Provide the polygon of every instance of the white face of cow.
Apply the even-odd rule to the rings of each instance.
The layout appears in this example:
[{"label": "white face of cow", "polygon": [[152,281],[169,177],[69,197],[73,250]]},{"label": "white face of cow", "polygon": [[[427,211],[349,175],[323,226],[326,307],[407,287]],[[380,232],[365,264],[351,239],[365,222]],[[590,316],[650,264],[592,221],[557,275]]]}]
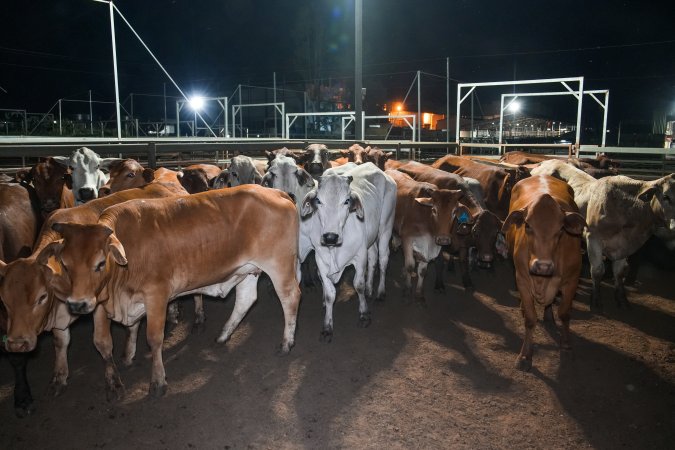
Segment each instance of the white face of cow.
[{"label": "white face of cow", "polygon": [[353,177],[334,174],[328,174],[320,178],[318,187],[307,195],[303,201],[302,214],[307,215],[313,213],[318,216],[320,225],[321,244],[325,246],[338,246],[342,244],[344,226],[350,213],[355,212],[359,218],[363,220],[363,211],[360,198],[349,187]]},{"label": "white face of cow", "polygon": [[98,197],[98,189],[104,184],[106,180],[102,178],[103,174],[99,171],[99,167],[102,161],[98,154],[87,148],[83,147],[75,151],[71,156],[68,164],[71,170],[72,188],[75,199],[75,203],[78,205]]},{"label": "white face of cow", "polygon": [[266,187],[274,188],[282,191],[288,193],[296,204],[300,201],[314,188],[315,184],[313,179],[309,173],[303,169],[298,167],[296,163],[292,158],[283,156],[278,156],[271,163],[270,167],[262,180],[262,185]]},{"label": "white face of cow", "polygon": [[244,184],[259,184],[262,178],[255,169],[252,159],[245,156],[235,156],[232,160],[228,169],[229,173],[228,186],[235,187]]}]

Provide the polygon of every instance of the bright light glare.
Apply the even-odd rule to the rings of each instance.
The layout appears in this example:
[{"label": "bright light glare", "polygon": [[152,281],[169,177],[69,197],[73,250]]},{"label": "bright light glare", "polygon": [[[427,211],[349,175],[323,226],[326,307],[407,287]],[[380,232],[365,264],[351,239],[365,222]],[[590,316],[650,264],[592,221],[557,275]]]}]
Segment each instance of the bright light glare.
[{"label": "bright light glare", "polygon": [[519,102],[515,101],[513,101],[509,106],[509,110],[514,113],[519,111],[521,106]]},{"label": "bright light glare", "polygon": [[199,96],[195,96],[189,99],[189,104],[192,109],[196,111],[201,110],[203,107],[205,102],[203,97]]}]

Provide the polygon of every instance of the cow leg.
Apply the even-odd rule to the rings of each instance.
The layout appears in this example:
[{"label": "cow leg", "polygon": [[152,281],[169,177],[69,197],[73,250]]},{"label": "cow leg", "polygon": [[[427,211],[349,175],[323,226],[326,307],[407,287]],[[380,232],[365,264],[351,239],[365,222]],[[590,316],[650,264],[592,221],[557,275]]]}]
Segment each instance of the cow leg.
[{"label": "cow leg", "polygon": [[365,294],[367,298],[372,298],[374,279],[375,274],[378,263],[378,250],[376,245],[372,245],[368,248],[367,261],[367,268],[365,286]]},{"label": "cow leg", "polygon": [[[384,301],[386,294],[386,289],[385,285],[386,279],[386,271],[388,266],[390,251],[389,246],[389,242],[391,238],[392,230],[390,225],[387,232],[386,226],[384,233],[378,237],[378,255],[377,255],[379,262],[379,277],[376,301]],[[391,219],[393,222],[393,214]]]},{"label": "cow leg", "polygon": [[225,324],[220,335],[215,341],[220,344],[225,343],[230,337],[257,299],[257,285],[259,277],[256,275],[247,275],[243,280],[236,285],[236,296],[234,308],[229,318]]},{"label": "cow leg", "polygon": [[630,303],[628,302],[624,285],[624,281],[626,274],[628,270],[628,264],[627,259],[620,259],[612,262],[612,268],[614,277],[615,287],[615,300],[618,307],[625,306],[630,308]]},{"label": "cow leg", "polygon": [[286,281],[286,283],[280,282],[275,277],[273,280],[274,285],[281,303],[284,314],[285,325],[283,338],[280,349],[280,354],[287,354],[294,345],[294,339],[297,321],[297,314],[300,302],[301,294],[297,281],[293,280]]},{"label": "cow leg", "polygon": [[578,284],[578,280],[575,282],[571,282],[562,287],[561,292],[561,301],[558,307],[558,316],[562,322],[560,346],[562,350],[571,350],[570,339],[570,314],[572,307],[573,300],[575,296]]},{"label": "cow leg", "polygon": [[124,395],[124,387],[115,364],[113,356],[113,342],[110,327],[111,322],[106,313],[103,307],[97,307],[94,312],[94,344],[104,361],[105,366],[104,375],[106,386],[106,397],[108,401],[117,400],[121,399]]},{"label": "cow leg", "polygon": [[464,246],[459,249],[459,259],[460,269],[462,276],[462,281],[464,288],[468,291],[472,291],[474,288],[469,272],[469,261],[468,257],[469,249]]},{"label": "cow leg", "polygon": [[122,358],[122,362],[125,367],[131,366],[135,357],[137,346],[138,331],[140,326],[140,320],[134,324],[126,328],[126,337],[125,350],[124,354]]},{"label": "cow leg", "polygon": [[426,275],[428,263],[425,261],[418,261],[416,274],[417,276],[417,280],[415,290],[415,300],[421,303],[425,303],[424,288],[424,280]]},{"label": "cow leg", "polygon": [[167,313],[166,318],[167,316],[167,323],[171,324],[172,327],[178,324],[180,316],[180,310],[178,302],[173,302],[169,304]]},{"label": "cow leg", "polygon": [[591,274],[593,286],[590,303],[591,311],[602,312],[601,291],[601,284],[605,271],[602,255],[602,250],[601,243],[589,236],[587,239],[587,252],[589,261],[591,268]]},{"label": "cow leg", "polygon": [[[534,303],[534,300],[526,290],[524,289],[520,291],[521,311],[524,317],[525,331],[525,336],[521,350],[516,362],[516,368],[525,371],[529,371],[532,365],[533,347],[533,336],[537,318],[536,317],[536,311]],[[527,284],[523,279],[523,283],[517,283],[524,286]]]},{"label": "cow leg", "polygon": [[326,275],[330,269],[317,254],[316,262],[323,289],[324,320],[322,330],[319,339],[322,342],[330,343],[332,341],[333,331],[333,307],[336,295],[336,289],[334,284]]},{"label": "cow leg", "polygon": [[54,373],[48,389],[50,395],[57,396],[63,393],[67,385],[67,379],[69,375],[69,370],[67,356],[67,351],[70,341],[70,334],[69,327],[63,330],[55,329],[52,330],[54,339],[55,357]]},{"label": "cow leg", "polygon": [[403,246],[404,262],[404,269],[405,284],[406,288],[411,295],[413,294],[412,279],[417,276],[416,269],[416,262],[414,257],[414,253],[411,241],[406,241]]},{"label": "cow leg", "polygon": [[147,323],[146,338],[151,350],[152,358],[152,371],[151,382],[149,388],[149,394],[155,397],[160,397],[166,394],[167,388],[165,369],[163,363],[162,351],[164,336],[164,328],[166,323],[167,305],[165,300],[158,296],[150,297],[149,295],[145,300]]},{"label": "cow leg", "polygon": [[26,417],[34,412],[33,400],[27,378],[26,373],[28,354],[24,353],[9,353],[8,356],[9,361],[13,368],[15,377],[14,396],[14,403],[15,415],[20,418]]},{"label": "cow leg", "polygon": [[[369,249],[367,253],[362,256],[358,254],[358,259],[354,265],[355,269],[355,273],[353,283],[359,299],[359,318],[358,327],[365,328],[369,326],[371,322],[370,312],[368,306],[366,296],[364,292],[367,286],[364,287],[366,275],[364,272],[366,269],[366,264],[370,270],[371,257],[371,250]],[[373,262],[373,272],[375,265]],[[375,247],[376,252],[376,247],[371,245],[371,248]]]},{"label": "cow leg", "polygon": [[195,294],[194,299],[195,317],[192,329],[192,333],[200,333],[204,331],[205,327],[205,314],[204,307],[203,298],[202,294]]},{"label": "cow leg", "polygon": [[436,292],[445,293],[445,286],[443,278],[444,272],[443,270],[445,261],[444,260],[443,253],[442,250],[434,260],[435,268],[435,272],[436,276],[435,278],[434,289]]}]

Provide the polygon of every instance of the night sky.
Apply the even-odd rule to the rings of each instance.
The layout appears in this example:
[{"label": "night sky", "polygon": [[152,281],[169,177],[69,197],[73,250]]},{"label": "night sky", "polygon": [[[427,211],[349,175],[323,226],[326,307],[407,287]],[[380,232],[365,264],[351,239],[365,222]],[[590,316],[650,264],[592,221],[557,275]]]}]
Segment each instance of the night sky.
[{"label": "night sky", "polygon": [[[642,1],[518,1],[363,0],[364,63],[364,85],[367,89],[366,112],[372,114],[382,102],[402,99],[417,70],[445,76],[446,57],[450,57],[451,77],[464,82],[579,76],[586,76],[586,89],[610,89],[610,125],[631,118],[651,118],[654,112],[675,114],[675,42],[673,9]],[[240,1],[216,0],[120,0],[115,3],[186,92],[229,96],[239,83],[271,87],[273,71],[280,85],[287,86],[318,78],[353,83],[354,45],[354,0],[262,0]],[[59,98],[87,98],[90,88],[98,100],[114,99],[108,5],[85,0],[4,0],[2,7],[0,33],[0,88],[0,108],[17,108],[44,113]],[[120,19],[116,17],[121,97],[134,93],[160,93],[166,79]],[[423,79],[423,109],[445,112],[445,80],[426,75]],[[573,117],[576,107],[571,98],[544,104],[544,113],[563,118]],[[499,99],[499,91],[477,91],[481,111],[489,114]],[[587,96],[588,117],[601,115]]]}]

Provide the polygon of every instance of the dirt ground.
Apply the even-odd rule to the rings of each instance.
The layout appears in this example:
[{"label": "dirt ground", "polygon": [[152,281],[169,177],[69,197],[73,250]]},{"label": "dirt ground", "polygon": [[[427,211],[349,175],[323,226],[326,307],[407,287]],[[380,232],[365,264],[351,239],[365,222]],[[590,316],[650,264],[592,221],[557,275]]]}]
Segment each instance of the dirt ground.
[{"label": "dirt ground", "polygon": [[[455,273],[447,273],[448,290],[445,294],[433,293],[431,278],[427,282],[427,306],[411,304],[404,296],[400,281],[401,253],[392,255],[385,302],[372,305],[373,324],[367,329],[358,328],[357,300],[349,282],[353,271],[344,276],[335,307],[335,332],[332,344],[318,342],[322,319],[321,290],[303,291],[295,348],[284,358],[274,353],[281,340],[283,323],[280,305],[269,294],[265,280],[260,282],[260,299],[226,346],[213,343],[233,306],[233,298],[206,301],[207,325],[205,333],[190,335],[192,302],[182,299],[183,321],[167,334],[164,353],[169,389],[164,399],[148,398],[150,360],[142,326],[137,359],[133,367],[121,371],[128,392],[122,402],[108,403],[105,399],[102,362],[91,341],[92,321],[82,317],[72,329],[69,388],[57,399],[46,395],[53,364],[52,335],[44,335],[28,368],[37,410],[30,418],[16,419],[11,402],[12,375],[6,358],[0,361],[0,449],[189,448],[210,449],[271,448],[546,448],[655,449],[675,446],[675,274],[646,266],[640,271],[638,287],[629,289],[630,310],[616,309],[608,283],[605,288],[605,316],[591,314],[588,308],[589,280],[583,278],[572,315],[573,354],[559,353],[556,332],[537,327],[533,370],[526,374],[513,368],[522,341],[523,327],[509,265],[503,262],[493,271],[473,272],[476,293],[463,292]],[[123,330],[115,328],[116,356],[121,356]]]}]

